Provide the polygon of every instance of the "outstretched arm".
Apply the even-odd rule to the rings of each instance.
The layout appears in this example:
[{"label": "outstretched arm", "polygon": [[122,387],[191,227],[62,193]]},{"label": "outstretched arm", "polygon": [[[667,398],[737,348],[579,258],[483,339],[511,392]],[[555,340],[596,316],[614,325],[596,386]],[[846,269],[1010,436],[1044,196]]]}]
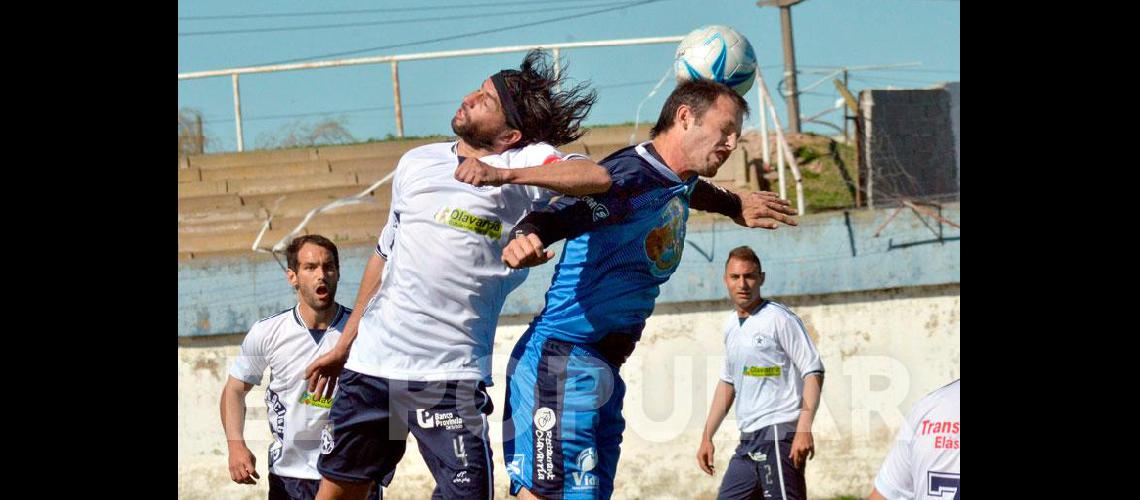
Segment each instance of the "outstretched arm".
[{"label": "outstretched arm", "polygon": [[701,179],[697,183],[690,198],[690,205],[692,209],[722,214],[733,219],[738,225],[755,228],[776,229],[780,223],[793,226],[798,223],[789,216],[797,215],[797,211],[791,207],[790,202],[779,198],[776,193],[763,191],[746,193],[742,196]]},{"label": "outstretched arm", "polygon": [[454,175],[457,180],[476,186],[499,186],[505,184],[518,184],[536,186],[572,196],[581,196],[605,192],[610,188],[611,182],[610,176],[605,168],[588,159],[578,158],[553,162],[545,165],[513,169],[493,167],[475,158],[468,157],[459,165]]}]

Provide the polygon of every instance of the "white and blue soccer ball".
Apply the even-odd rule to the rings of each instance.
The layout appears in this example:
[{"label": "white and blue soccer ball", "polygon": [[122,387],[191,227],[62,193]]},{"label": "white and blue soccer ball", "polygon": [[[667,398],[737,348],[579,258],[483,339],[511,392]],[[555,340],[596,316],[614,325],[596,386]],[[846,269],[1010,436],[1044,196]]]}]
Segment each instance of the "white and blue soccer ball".
[{"label": "white and blue soccer ball", "polygon": [[727,85],[739,94],[743,95],[752,87],[757,67],[755,53],[748,39],[730,27],[722,25],[712,25],[699,28],[691,32],[679,43],[676,53],[674,67],[678,83],[689,80],[700,79],[713,80]]}]

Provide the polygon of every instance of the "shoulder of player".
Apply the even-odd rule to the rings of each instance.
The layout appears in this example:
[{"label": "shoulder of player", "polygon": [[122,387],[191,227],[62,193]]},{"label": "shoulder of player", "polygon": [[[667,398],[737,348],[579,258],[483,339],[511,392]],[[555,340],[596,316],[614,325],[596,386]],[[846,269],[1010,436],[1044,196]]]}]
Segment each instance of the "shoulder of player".
[{"label": "shoulder of player", "polygon": [[560,152],[551,144],[544,142],[536,142],[521,147],[508,150],[501,153],[504,155],[511,155],[528,154],[543,155],[556,154]]},{"label": "shoulder of player", "polygon": [[502,161],[492,162],[495,166],[512,169],[541,166],[562,161],[587,157],[578,153],[566,153],[559,150],[554,146],[544,142],[539,142],[505,151],[497,155],[493,155],[485,158],[497,158]]},{"label": "shoulder of player", "polygon": [[908,421],[915,425],[933,415],[945,413],[946,409],[945,405],[949,400],[954,398],[956,392],[960,390],[959,379],[947,385],[933,391],[929,393],[915,403],[907,416]]},{"label": "shoulder of player", "polygon": [[260,319],[253,324],[253,328],[264,328],[273,326],[290,317],[284,315],[293,313],[295,306],[293,306],[266,317]]},{"label": "shoulder of player", "polygon": [[271,335],[275,332],[286,330],[308,331],[298,314],[297,305],[262,319],[258,321],[250,328],[249,335]]},{"label": "shoulder of player", "polygon": [[739,317],[735,309],[734,309],[725,314],[724,319],[722,323],[722,329],[726,337],[739,323]]},{"label": "shoulder of player", "polygon": [[352,309],[338,303],[339,311],[331,323],[332,327],[339,331],[342,331],[353,311]]},{"label": "shoulder of player", "polygon": [[927,394],[921,401],[924,403],[932,404],[944,398],[952,397],[956,395],[960,395],[960,379],[958,379],[946,385]]},{"label": "shoulder of player", "polygon": [[412,167],[404,167],[407,165],[424,160],[438,161],[440,157],[452,155],[451,149],[455,143],[453,142],[441,142],[428,144],[416,147],[409,150],[402,155],[396,165],[396,177],[400,177],[410,170],[417,171],[422,170]]},{"label": "shoulder of player", "polygon": [[763,333],[767,335],[790,334],[795,334],[801,331],[806,332],[807,328],[800,317],[790,310],[786,305],[770,300],[766,300],[763,306],[753,314],[754,321],[746,322],[743,328],[752,333]]},{"label": "shoulder of player", "polygon": [[636,158],[640,159],[640,155],[637,151],[637,145],[631,145],[622,147],[608,155],[599,162],[599,164],[604,164],[624,158]]},{"label": "shoulder of player", "polygon": [[442,155],[451,154],[451,149],[455,144],[454,140],[450,142],[440,142],[427,144],[415,147],[407,151],[401,158],[401,163],[407,160],[412,160],[425,157],[432,157]]},{"label": "shoulder of player", "polygon": [[256,321],[250,327],[242,343],[268,341],[276,335],[273,333],[279,331],[283,328],[288,328],[289,325],[294,323],[293,317],[295,306]]},{"label": "shoulder of player", "polygon": [[771,300],[766,300],[766,303],[759,314],[766,314],[776,318],[792,321],[797,323],[802,322],[797,314],[792,311],[789,307],[781,303]]},{"label": "shoulder of player", "polygon": [[634,148],[630,147],[619,151],[609,156],[599,164],[608,170],[612,183],[611,191],[637,192],[656,187],[658,183],[654,182],[655,178],[652,166],[636,152]]},{"label": "shoulder of player", "polygon": [[598,163],[604,167],[611,171],[629,169],[635,167],[639,170],[644,161],[637,152],[635,146],[627,146],[616,151],[607,156]]}]

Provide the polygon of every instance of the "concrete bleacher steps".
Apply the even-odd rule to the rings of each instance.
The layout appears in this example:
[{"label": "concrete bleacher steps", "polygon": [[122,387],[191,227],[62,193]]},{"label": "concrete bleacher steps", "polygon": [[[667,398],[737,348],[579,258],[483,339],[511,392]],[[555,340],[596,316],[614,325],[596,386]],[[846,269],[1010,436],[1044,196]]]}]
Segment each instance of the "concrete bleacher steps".
[{"label": "concrete bleacher steps", "polygon": [[180,199],[207,196],[223,195],[227,194],[228,184],[226,180],[220,181],[207,181],[185,182],[178,184],[178,198]]},{"label": "concrete bleacher steps", "polygon": [[[356,195],[367,186],[357,185],[358,186],[317,189],[280,195],[279,194],[248,196],[242,197],[245,206],[262,208],[273,213],[275,217],[302,216],[312,209],[323,205],[338,199]],[[389,185],[383,185],[375,190],[370,197],[377,203],[387,208],[391,193]]]},{"label": "concrete bleacher steps", "polygon": [[[261,247],[269,247],[293,230],[309,211],[338,199],[355,195],[392,172],[403,154],[414,147],[450,139],[437,137],[361,144],[179,157],[178,196],[178,260],[183,261],[220,256],[265,256],[253,252],[250,247],[270,214],[274,217],[261,242]],[[383,184],[368,194],[371,202],[350,205],[319,214],[303,230],[304,234],[320,233],[340,245],[374,245],[388,214],[391,192],[391,184]],[[596,161],[628,145],[633,126],[591,128],[579,140],[563,146],[560,150],[587,154]],[[725,187],[736,188],[743,174],[743,159],[731,158],[713,181]],[[647,140],[650,126],[641,124],[637,131],[637,141]]]},{"label": "concrete bleacher steps", "polygon": [[328,160],[309,160],[311,161],[268,164],[261,164],[237,166],[222,168],[201,170],[201,181],[254,179],[265,178],[273,178],[285,176],[312,175],[331,172]]},{"label": "concrete bleacher steps", "polygon": [[381,156],[390,156],[397,159],[409,150],[427,144],[449,140],[444,137],[436,137],[432,138],[424,138],[351,145],[335,146],[323,146],[318,148],[318,158],[326,159],[331,161]]},{"label": "concrete bleacher steps", "polygon": [[335,160],[330,162],[332,172],[356,172],[376,170],[386,170],[390,171],[394,169],[399,160],[399,156],[379,156],[377,157],[368,157],[340,160]]},{"label": "concrete bleacher steps", "polygon": [[179,214],[209,210],[217,208],[237,207],[242,205],[242,198],[235,194],[219,194],[221,195],[204,196],[188,198],[181,198],[178,200],[179,210]]},{"label": "concrete bleacher steps", "polygon": [[[344,207],[320,214],[313,218],[301,234],[322,234],[338,244],[375,244],[387,216],[387,209],[371,203]],[[199,258],[213,253],[249,252],[265,220],[259,219],[227,223],[202,224],[179,227],[179,253],[188,253],[190,258]],[[274,218],[261,241],[261,248],[270,247],[293,230],[303,217]],[[233,227],[223,227],[230,223]]]},{"label": "concrete bleacher steps", "polygon": [[251,195],[296,192],[319,188],[344,187],[357,185],[357,175],[351,172],[335,173],[328,173],[249,179],[227,180],[228,192],[243,195]]},{"label": "concrete bleacher steps", "polygon": [[317,148],[262,151],[199,155],[192,155],[188,157],[188,164],[189,168],[210,169],[263,164],[302,162],[321,159],[317,156]]},{"label": "concrete bleacher steps", "polygon": [[[228,195],[180,199],[179,214],[179,247],[180,259],[200,258],[212,255],[234,254],[248,251],[269,214],[274,214],[271,224],[262,241],[262,247],[269,247],[294,228],[312,210],[337,199],[356,195],[368,186],[353,185],[280,193],[268,193],[248,195]],[[365,202],[351,204],[322,212],[315,216],[301,234],[320,233],[341,244],[374,244],[379,231],[386,220],[391,193],[389,186],[382,186],[368,195]],[[355,224],[363,224],[370,227],[357,229]]]},{"label": "concrete bleacher steps", "polygon": [[186,182],[192,182],[201,181],[200,169],[180,168],[178,172],[178,181],[180,184]]}]

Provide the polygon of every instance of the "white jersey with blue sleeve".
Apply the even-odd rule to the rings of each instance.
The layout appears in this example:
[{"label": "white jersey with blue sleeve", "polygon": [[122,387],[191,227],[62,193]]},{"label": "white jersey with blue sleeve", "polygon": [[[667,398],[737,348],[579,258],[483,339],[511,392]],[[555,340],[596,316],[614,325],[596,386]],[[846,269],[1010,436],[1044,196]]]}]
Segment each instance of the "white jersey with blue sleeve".
[{"label": "white jersey with blue sleeve", "polygon": [[322,330],[310,329],[304,322],[296,306],[258,321],[252,326],[241,345],[238,357],[230,365],[229,376],[252,385],[260,385],[266,368],[271,372],[265,395],[270,430],[274,440],[269,449],[269,471],[279,476],[303,479],[320,479],[317,463],[323,438],[323,432],[331,406],[331,398],[319,399],[309,395],[304,372],[308,365],[335,346],[352,311],[338,304],[337,311],[328,329]]}]

